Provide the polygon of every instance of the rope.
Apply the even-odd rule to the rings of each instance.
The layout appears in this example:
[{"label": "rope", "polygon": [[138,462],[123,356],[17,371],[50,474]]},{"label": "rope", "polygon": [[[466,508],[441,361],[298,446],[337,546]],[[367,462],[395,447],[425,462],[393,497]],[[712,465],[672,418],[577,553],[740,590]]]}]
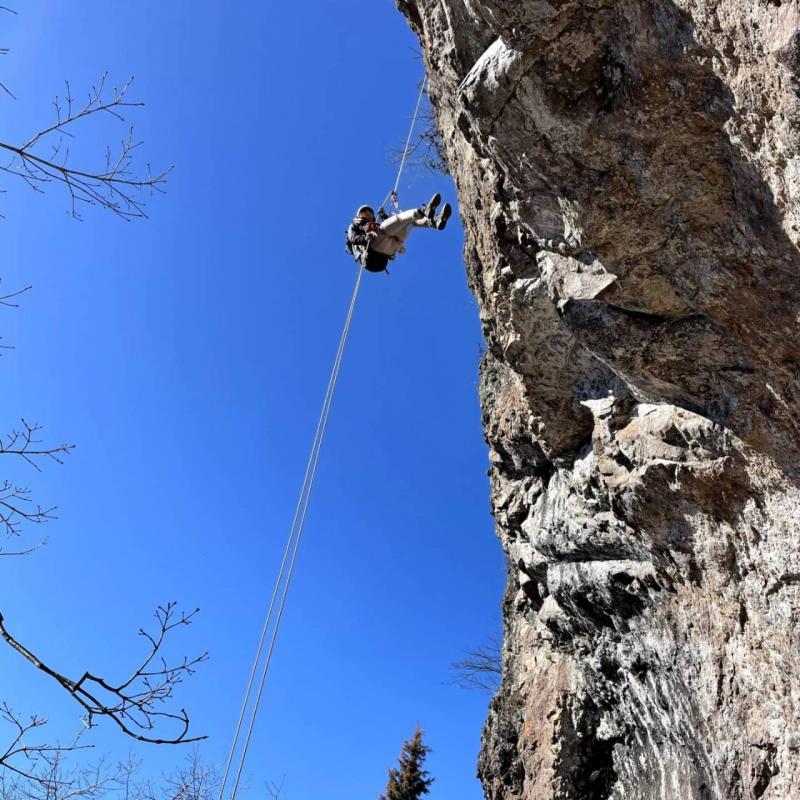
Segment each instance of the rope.
[{"label": "rope", "polygon": [[408,154],[410,149],[411,141],[415,128],[421,105],[422,98],[427,86],[427,76],[422,82],[416,104],[400,164],[394,185],[392,190],[388,193],[380,207],[384,207],[388,200],[391,198],[396,209],[398,208],[397,201],[398,189],[401,178],[404,171]]},{"label": "rope", "polygon": [[246,735],[240,756],[230,800],[235,800],[239,786],[269,670],[295,567],[328,420],[346,343],[364,270],[360,267],[329,380],[306,467],[303,482],[279,571],[267,613],[230,750],[219,792],[219,800],[223,799],[252,691],[255,678],[275,609],[275,602],[280,592],[281,597],[259,683],[258,690],[251,711]]},{"label": "rope", "polygon": [[[254,684],[270,628],[272,632],[262,668],[257,691],[252,707],[231,793],[230,800],[235,800],[238,791],[263,693],[268,675],[296,563],[329,416],[346,343],[364,270],[360,267],[323,402],[294,515],[277,577],[264,622],[220,787],[218,800],[223,800],[241,735]],[[426,77],[422,82],[394,186],[382,203],[381,208],[391,199],[395,210],[399,210],[397,190],[406,164],[427,81]],[[280,598],[276,616],[275,607],[279,593]]]}]

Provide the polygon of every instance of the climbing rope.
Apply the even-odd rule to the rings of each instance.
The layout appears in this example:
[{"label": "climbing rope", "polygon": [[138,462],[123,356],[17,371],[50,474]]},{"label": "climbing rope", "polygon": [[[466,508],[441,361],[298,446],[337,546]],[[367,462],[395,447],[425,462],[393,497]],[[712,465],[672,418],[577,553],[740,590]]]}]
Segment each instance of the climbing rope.
[{"label": "climbing rope", "polygon": [[[230,800],[236,799],[283,616],[289,590],[294,572],[329,416],[364,269],[360,267],[329,379],[307,463],[301,488],[278,574],[267,611],[219,790],[218,800],[223,800],[249,709],[249,717],[231,789]],[[397,191],[406,163],[427,80],[422,83],[394,186],[381,205],[382,208],[391,198],[394,207],[398,210]],[[252,695],[268,636],[269,641],[258,681],[258,687],[251,705]]]},{"label": "climbing rope", "polygon": [[[322,446],[327,427],[331,407],[364,269],[359,268],[350,304],[334,361],[306,467],[303,482],[279,571],[266,616],[246,691],[220,787],[219,798],[223,798],[242,730],[259,664],[261,660],[268,632],[272,626],[272,631],[248,725],[230,797],[235,800],[237,794],[251,739],[270,666],[294,571]],[[280,600],[275,615],[276,601],[280,593]]]},{"label": "climbing rope", "polygon": [[398,190],[401,178],[404,171],[413,135],[421,106],[422,99],[427,86],[427,76],[421,83],[420,89],[408,134],[394,185],[381,204],[382,208],[391,199],[395,211],[399,211],[398,198]]}]

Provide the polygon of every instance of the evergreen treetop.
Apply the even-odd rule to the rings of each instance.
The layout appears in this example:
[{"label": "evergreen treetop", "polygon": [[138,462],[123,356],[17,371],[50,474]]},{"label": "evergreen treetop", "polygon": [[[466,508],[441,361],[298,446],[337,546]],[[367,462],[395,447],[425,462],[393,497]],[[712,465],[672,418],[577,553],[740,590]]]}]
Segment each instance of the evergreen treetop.
[{"label": "evergreen treetop", "polygon": [[431,749],[423,743],[423,732],[422,728],[417,728],[412,738],[404,742],[398,761],[398,768],[390,768],[388,780],[385,794],[380,796],[380,800],[418,800],[429,793],[429,788],[434,779],[429,777],[429,772],[423,768],[425,758]]}]

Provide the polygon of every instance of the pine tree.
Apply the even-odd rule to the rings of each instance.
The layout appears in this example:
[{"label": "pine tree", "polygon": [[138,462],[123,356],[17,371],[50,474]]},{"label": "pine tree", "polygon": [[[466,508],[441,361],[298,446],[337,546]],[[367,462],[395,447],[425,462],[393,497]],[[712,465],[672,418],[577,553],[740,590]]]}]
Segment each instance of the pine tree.
[{"label": "pine tree", "polygon": [[388,781],[385,795],[381,795],[380,800],[418,800],[429,793],[429,788],[433,781],[429,776],[429,772],[423,768],[425,758],[431,749],[422,742],[423,730],[418,727],[412,738],[404,742],[398,761],[398,769],[390,768]]}]

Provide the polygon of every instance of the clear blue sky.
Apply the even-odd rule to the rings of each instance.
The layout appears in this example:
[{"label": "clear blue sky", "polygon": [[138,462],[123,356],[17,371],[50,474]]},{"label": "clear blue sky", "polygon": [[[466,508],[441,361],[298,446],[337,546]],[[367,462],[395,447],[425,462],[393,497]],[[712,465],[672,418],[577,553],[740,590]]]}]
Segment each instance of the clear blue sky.
[{"label": "clear blue sky", "polygon": [[[210,650],[211,659],[179,694],[198,732],[210,734],[202,754],[211,763],[223,761],[294,502],[356,270],[343,249],[343,233],[357,205],[382,199],[395,175],[386,153],[402,143],[422,72],[414,39],[391,1],[310,0],[300,3],[31,0],[2,20],[2,78],[18,99],[3,98],[3,140],[19,139],[51,119],[50,100],[68,78],[76,93],[89,87],[105,69],[116,83],[135,73],[135,93],[147,106],[130,116],[154,165],[176,164],[166,196],[153,199],[149,221],[127,224],[91,208],[81,224],[66,216],[67,200],[56,188],[42,197],[6,179],[0,200],[4,287],[35,286],[18,311],[2,310],[2,336],[17,348],[4,354],[0,421],[11,427],[20,416],[41,422],[50,441],[74,440],[79,446],[63,467],[48,467],[42,475],[5,462],[3,474],[30,485],[40,501],[58,503],[60,520],[48,525],[49,547],[24,560],[2,560],[2,606],[8,624],[30,647],[75,678],[87,667],[109,676],[138,655],[135,632],[159,602],[173,599],[203,609],[195,625],[175,640],[175,652]],[[481,798],[473,772],[488,698],[448,685],[451,662],[498,631],[503,567],[491,520],[476,384],[481,341],[475,305],[465,286],[461,254],[463,235],[456,219],[446,234],[419,230],[389,276],[365,275],[293,590],[251,758],[248,797],[262,797],[263,780],[286,775],[285,799],[377,797],[403,740],[421,722],[432,747],[433,798]],[[8,650],[0,652],[4,697],[21,710],[50,714],[62,735],[77,728],[78,713],[70,702]],[[424,201],[437,188],[454,201],[450,181],[412,169],[400,188],[406,206]],[[134,747],[154,772],[184,757],[177,749]],[[131,744],[104,727],[93,734],[99,751],[123,757]],[[86,129],[90,152],[122,135],[117,128]]]}]

